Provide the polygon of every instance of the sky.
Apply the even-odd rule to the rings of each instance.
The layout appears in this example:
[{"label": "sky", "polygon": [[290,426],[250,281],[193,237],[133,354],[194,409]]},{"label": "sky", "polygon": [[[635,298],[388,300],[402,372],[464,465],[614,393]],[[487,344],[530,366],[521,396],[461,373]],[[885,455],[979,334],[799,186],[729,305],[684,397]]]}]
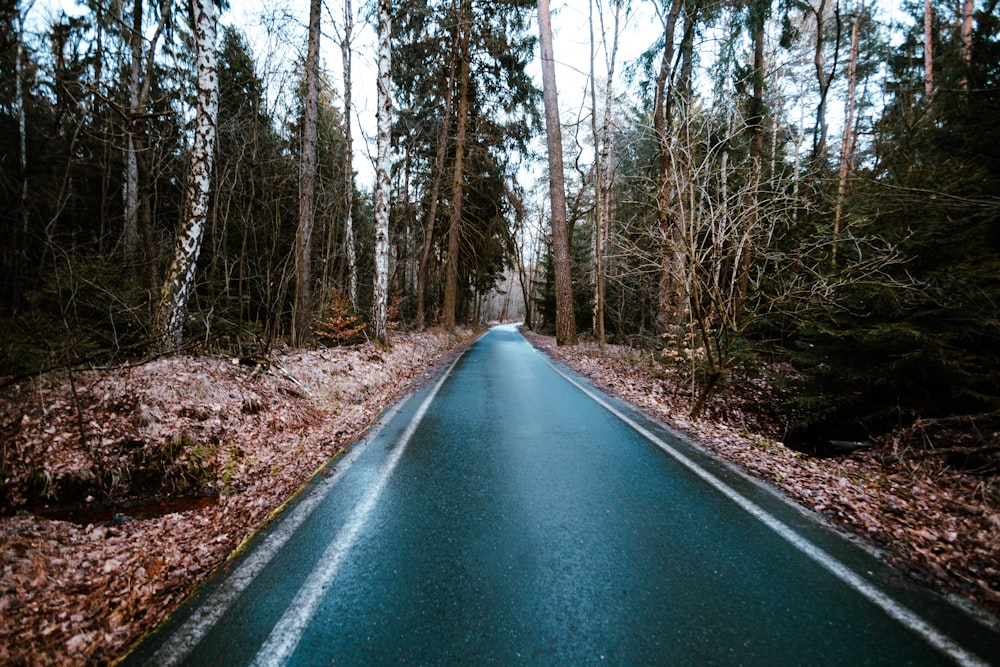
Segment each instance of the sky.
[{"label": "sky", "polygon": [[[556,75],[563,114],[575,114],[585,99],[590,52],[587,2],[579,0],[551,0]],[[358,172],[359,185],[372,182],[374,171],[377,69],[375,59],[376,33],[359,11],[362,0],[353,0],[356,16],[352,69],[354,114],[352,120],[355,145],[355,168]],[[277,7],[295,17],[298,24],[297,35],[302,44],[287,44],[286,58],[294,58],[304,47],[308,3],[304,0],[294,3],[277,0],[231,0],[231,9],[222,16],[223,23],[237,27],[249,37],[260,64],[277,57],[261,16],[270,13]],[[646,10],[637,12],[622,29],[617,68],[620,78],[623,63],[636,58],[655,41],[659,28],[658,19]],[[342,4],[339,0],[329,0],[323,16],[324,39],[321,48],[322,66],[340,91],[342,87],[342,62],[339,44]],[[540,61],[537,55],[529,70],[541,89],[541,72]],[[598,77],[602,78],[603,55],[598,53]],[[276,69],[288,69],[291,65],[287,64]]]},{"label": "sky", "polygon": [[[305,47],[308,0],[230,0],[229,7],[220,18],[221,23],[239,28],[248,39],[255,53],[259,74],[268,86],[272,103],[277,104],[288,96],[295,79],[296,59]],[[585,0],[551,0],[556,76],[563,122],[577,118],[589,100],[587,89],[590,55],[589,3]],[[353,0],[355,19],[353,58],[353,132],[358,185],[363,188],[373,182],[374,168],[376,109],[376,35],[370,20],[363,15],[365,0]],[[621,91],[623,64],[634,60],[653,43],[662,31],[661,21],[653,11],[651,2],[637,2],[634,12],[622,27],[616,67],[616,81]],[[324,38],[321,48],[321,65],[339,92],[343,86],[339,33],[342,22],[342,0],[325,0],[322,23]],[[83,13],[76,0],[35,0],[32,11],[34,20],[41,24],[59,8],[71,15]],[[877,0],[886,19],[896,17],[901,0]],[[537,55],[529,70],[541,88],[540,60]],[[596,54],[598,80],[605,78],[604,53]],[[523,177],[530,180],[538,178],[542,168],[521,170]]]}]

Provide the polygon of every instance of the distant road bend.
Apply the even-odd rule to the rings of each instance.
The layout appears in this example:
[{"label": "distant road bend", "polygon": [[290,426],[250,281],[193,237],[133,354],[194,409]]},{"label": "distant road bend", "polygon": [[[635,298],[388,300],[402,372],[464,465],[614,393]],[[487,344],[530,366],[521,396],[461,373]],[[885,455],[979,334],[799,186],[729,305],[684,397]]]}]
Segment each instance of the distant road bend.
[{"label": "distant road bend", "polygon": [[374,432],[293,503],[283,515],[127,659],[125,664],[186,665],[577,665],[986,665],[1000,662],[1000,633],[995,626],[906,581],[863,549],[846,540],[785,499],[686,443],[683,439],[549,361],[508,325],[492,329],[446,369],[437,381],[386,413]]}]

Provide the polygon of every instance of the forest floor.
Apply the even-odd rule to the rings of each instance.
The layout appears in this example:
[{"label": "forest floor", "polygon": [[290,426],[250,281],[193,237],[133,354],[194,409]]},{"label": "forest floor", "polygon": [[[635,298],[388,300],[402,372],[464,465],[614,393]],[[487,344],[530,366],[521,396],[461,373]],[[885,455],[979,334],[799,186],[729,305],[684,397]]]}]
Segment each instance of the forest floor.
[{"label": "forest floor", "polygon": [[[432,370],[474,338],[472,330],[455,335],[434,331],[396,335],[391,352],[368,345],[280,353],[258,363],[214,356],[163,358],[140,366],[49,375],[0,389],[0,665],[63,665],[107,664],[155,625],[288,500],[320,468],[362,435],[386,407],[432,375]],[[553,339],[524,331],[531,342],[601,387],[688,434],[691,438],[880,549],[886,559],[917,580],[1000,613],[1000,485],[994,476],[957,471],[930,458],[907,458],[912,438],[927,438],[927,428],[892,435],[876,449],[830,459],[812,458],[783,447],[772,407],[778,399],[775,388],[760,379],[726,387],[708,403],[703,420],[687,419],[691,395],[681,373],[653,359],[649,352],[585,343],[573,348],[556,348]]]}]

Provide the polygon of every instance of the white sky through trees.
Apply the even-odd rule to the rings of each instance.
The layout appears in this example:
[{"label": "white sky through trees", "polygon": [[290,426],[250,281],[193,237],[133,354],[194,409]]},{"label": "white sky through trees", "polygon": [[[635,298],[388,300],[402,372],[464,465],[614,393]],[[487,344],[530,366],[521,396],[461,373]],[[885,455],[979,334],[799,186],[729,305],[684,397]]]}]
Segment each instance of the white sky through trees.
[{"label": "white sky through trees", "polygon": [[[285,118],[305,50],[309,7],[307,0],[230,0],[229,8],[220,15],[220,23],[238,28],[247,39],[253,52],[258,75],[263,80],[276,119]],[[586,122],[589,111],[587,84],[590,67],[589,0],[553,0],[551,4],[559,102],[563,123]],[[355,2],[353,98],[353,122],[355,151],[354,169],[358,172],[357,186],[363,190],[371,188],[374,179],[376,107],[376,36],[369,2]],[[650,1],[634,0],[632,13],[622,27],[616,69],[616,91],[624,92],[623,74],[627,64],[634,61],[653,44],[662,32],[661,23]],[[336,89],[336,104],[341,105],[342,76],[339,37],[343,20],[341,0],[325,0],[322,21],[324,40],[321,50],[321,69]],[[27,24],[34,32],[43,32],[61,12],[77,17],[89,11],[75,0],[30,0],[21,4],[30,8]],[[900,0],[874,0],[883,22],[893,24],[902,18],[899,10]],[[595,26],[596,50],[595,54],[598,85],[603,85],[602,72],[606,71],[599,26]],[[710,30],[701,43],[703,64],[714,56],[714,40]],[[831,100],[828,113],[831,133],[839,132],[838,102]],[[533,181],[545,171],[540,162],[522,169],[523,177]],[[541,89],[541,69],[537,53],[528,69]],[[606,8],[606,27],[612,29],[610,10]]]}]

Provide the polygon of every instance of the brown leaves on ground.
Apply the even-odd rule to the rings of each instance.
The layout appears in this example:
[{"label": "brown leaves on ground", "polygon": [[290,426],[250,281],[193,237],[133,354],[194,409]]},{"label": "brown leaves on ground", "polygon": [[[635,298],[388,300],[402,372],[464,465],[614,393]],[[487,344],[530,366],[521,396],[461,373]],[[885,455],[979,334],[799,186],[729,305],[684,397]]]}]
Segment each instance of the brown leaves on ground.
[{"label": "brown leaves on ground", "polygon": [[[63,665],[105,664],[152,627],[214,567],[222,561],[321,466],[361,435],[400,393],[445,354],[472,336],[434,332],[396,335],[390,352],[371,345],[292,352],[250,365],[221,357],[168,357],[137,367],[45,378],[6,388],[0,399],[0,627],[0,664]],[[179,496],[195,497],[185,512],[170,503]],[[76,522],[42,518],[39,514],[75,516]],[[170,511],[149,517],[149,507]]]},{"label": "brown leaves on ground", "polygon": [[[813,458],[789,449],[778,440],[780,432],[767,406],[774,403],[774,391],[759,379],[726,389],[709,400],[704,421],[692,421],[687,416],[694,393],[663,365],[642,360],[642,353],[625,347],[587,343],[572,347],[556,347],[554,339],[524,330],[525,336],[540,349],[589,378],[596,386],[627,401],[660,420],[671,423],[705,447],[757,477],[775,485],[798,502],[878,547],[885,559],[907,574],[941,589],[975,601],[994,613],[1000,612],[1000,484],[988,465],[972,472],[947,465],[949,456],[978,456],[996,446],[1000,415],[917,423],[908,430],[888,436],[874,449],[836,458]],[[915,442],[933,437],[935,450]]]}]

